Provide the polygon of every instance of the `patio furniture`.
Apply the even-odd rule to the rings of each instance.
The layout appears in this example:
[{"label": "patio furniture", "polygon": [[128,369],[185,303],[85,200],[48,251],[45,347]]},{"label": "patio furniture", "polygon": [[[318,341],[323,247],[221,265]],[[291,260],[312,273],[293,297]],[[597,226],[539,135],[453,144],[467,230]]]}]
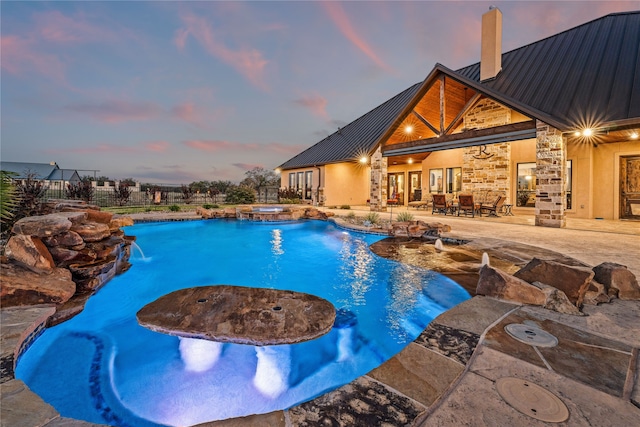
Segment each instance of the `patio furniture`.
[{"label": "patio furniture", "polygon": [[503,215],[506,216],[514,216],[514,214],[512,212],[512,204],[504,204],[503,207]]},{"label": "patio furniture", "polygon": [[500,195],[492,204],[482,204],[480,208],[483,213],[484,211],[488,212],[488,216],[498,217],[497,212],[502,209],[503,205],[506,200],[505,196]]},{"label": "patio furniture", "polygon": [[474,218],[476,210],[476,205],[474,202],[473,195],[459,195],[458,198],[457,215],[460,216],[461,211],[466,217],[469,213]]},{"label": "patio furniture", "polygon": [[432,201],[433,202],[432,209],[432,214],[438,213],[442,213],[446,215],[450,211],[451,207],[450,203],[446,199],[446,194],[432,194]]}]

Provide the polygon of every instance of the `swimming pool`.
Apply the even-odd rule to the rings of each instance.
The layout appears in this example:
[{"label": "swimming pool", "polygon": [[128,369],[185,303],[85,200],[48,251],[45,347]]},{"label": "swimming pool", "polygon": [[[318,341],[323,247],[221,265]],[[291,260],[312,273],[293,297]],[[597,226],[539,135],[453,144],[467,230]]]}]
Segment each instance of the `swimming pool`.
[{"label": "swimming pool", "polygon": [[[367,373],[397,353],[417,336],[440,313],[469,298],[468,293],[450,279],[433,272],[382,258],[369,251],[368,245],[384,237],[345,231],[328,222],[314,221],[276,224],[216,220],[141,224],[126,228],[126,233],[135,236],[146,257],[134,251],[131,259],[133,266],[128,272],[115,278],[89,300],[83,312],[71,320],[47,330],[20,359],[15,375],[66,417],[121,426],[187,425],[287,408],[311,399]],[[332,331],[316,340],[278,347],[271,376],[256,379],[256,365],[261,354],[251,345],[224,344],[215,363],[203,369],[190,369],[178,338],[153,332],[138,325],[135,315],[140,308],[163,295],[178,289],[218,284],[285,289],[317,295],[332,302],[340,314]],[[260,386],[280,380],[284,381],[280,387]]]}]

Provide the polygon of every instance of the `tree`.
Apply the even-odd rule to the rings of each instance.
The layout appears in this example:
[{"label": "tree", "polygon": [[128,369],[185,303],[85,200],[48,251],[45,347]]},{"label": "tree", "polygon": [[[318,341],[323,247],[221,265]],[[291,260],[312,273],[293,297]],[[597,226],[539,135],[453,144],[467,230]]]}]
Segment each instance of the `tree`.
[{"label": "tree", "polygon": [[68,184],[65,190],[66,196],[71,199],[79,199],[83,200],[87,202],[91,202],[93,198],[94,194],[94,189],[90,180],[84,180],[84,179],[76,184]]},{"label": "tree", "polygon": [[275,173],[274,171],[265,169],[261,167],[256,167],[244,173],[246,177],[239,185],[244,186],[257,190],[260,188],[268,186],[279,186],[280,180],[280,176]]},{"label": "tree", "polygon": [[225,203],[230,204],[249,204],[254,203],[256,199],[255,195],[254,190],[246,186],[241,185],[237,186],[234,185],[227,189],[226,194]]},{"label": "tree", "polygon": [[195,193],[194,189],[190,186],[181,185],[182,198],[185,203],[188,204],[192,203],[194,194]]},{"label": "tree", "polygon": [[26,179],[16,185],[16,189],[19,201],[15,211],[15,220],[30,216],[39,215],[41,212],[41,202],[45,195],[48,188],[42,181],[36,179],[37,174],[29,171],[26,175]]}]

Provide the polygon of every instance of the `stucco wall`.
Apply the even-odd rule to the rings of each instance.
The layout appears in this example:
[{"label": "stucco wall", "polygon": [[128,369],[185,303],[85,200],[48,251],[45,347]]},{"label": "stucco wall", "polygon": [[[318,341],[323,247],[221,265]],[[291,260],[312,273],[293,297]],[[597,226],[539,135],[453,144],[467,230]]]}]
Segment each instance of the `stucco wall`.
[{"label": "stucco wall", "polygon": [[365,205],[368,198],[369,188],[370,171],[369,167],[354,163],[338,163],[325,166],[325,174],[327,178],[324,186],[325,206],[354,205]]}]

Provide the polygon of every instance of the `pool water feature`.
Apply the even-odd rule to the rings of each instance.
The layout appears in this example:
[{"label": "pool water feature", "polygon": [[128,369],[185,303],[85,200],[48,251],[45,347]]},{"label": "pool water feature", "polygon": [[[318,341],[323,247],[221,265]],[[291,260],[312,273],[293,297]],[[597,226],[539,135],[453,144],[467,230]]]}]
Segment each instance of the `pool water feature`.
[{"label": "pool water feature", "polygon": [[[284,409],[311,399],[367,373],[397,353],[410,342],[440,313],[469,298],[469,294],[451,280],[434,272],[378,257],[369,250],[369,245],[383,237],[345,231],[328,222],[310,221],[264,225],[243,221],[216,220],[141,224],[126,229],[127,234],[136,236],[138,244],[146,253],[145,263],[133,256],[131,270],[112,280],[88,301],[84,311],[73,319],[45,331],[19,361],[15,375],[66,417],[121,426],[193,425],[204,422]],[[258,349],[250,345],[228,344],[209,346],[191,342],[183,344],[179,338],[150,331],[137,324],[135,313],[146,304],[174,290],[214,284],[284,289],[313,294],[328,300],[338,309],[334,327],[328,334],[308,342]]]}]

